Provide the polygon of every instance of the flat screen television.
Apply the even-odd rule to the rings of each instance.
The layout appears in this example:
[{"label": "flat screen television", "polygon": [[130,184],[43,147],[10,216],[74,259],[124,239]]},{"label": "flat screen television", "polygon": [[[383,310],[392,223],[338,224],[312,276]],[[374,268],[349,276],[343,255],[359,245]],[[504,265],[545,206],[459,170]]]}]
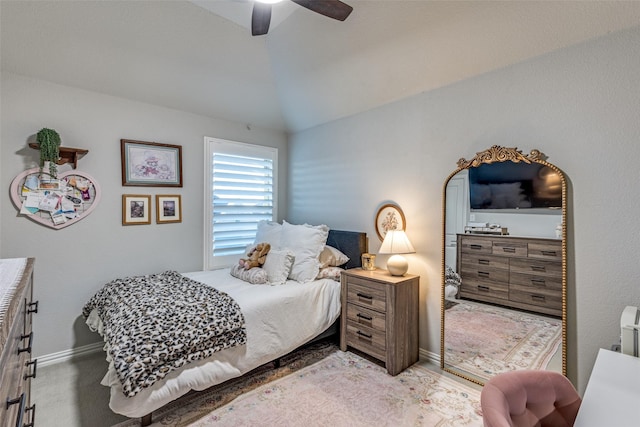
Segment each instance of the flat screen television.
[{"label": "flat screen television", "polygon": [[477,210],[486,209],[530,209],[534,208],[555,209],[562,208],[562,188],[560,176],[552,169],[542,164],[505,161],[501,162],[483,164],[477,167],[469,168],[470,204],[471,209]]}]

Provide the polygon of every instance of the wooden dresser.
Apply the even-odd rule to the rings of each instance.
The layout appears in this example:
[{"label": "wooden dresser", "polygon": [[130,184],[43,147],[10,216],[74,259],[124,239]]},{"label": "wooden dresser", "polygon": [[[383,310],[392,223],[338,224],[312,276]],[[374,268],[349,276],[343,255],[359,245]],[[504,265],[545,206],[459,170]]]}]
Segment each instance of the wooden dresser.
[{"label": "wooden dresser", "polygon": [[[0,426],[33,426],[35,419],[35,404],[31,404],[31,379],[36,377],[37,360],[31,360],[31,351],[33,342],[32,315],[37,312],[38,303],[32,301],[34,258],[27,258],[22,270],[16,277],[15,286],[12,286],[9,292],[3,292],[0,299],[3,303],[0,308],[2,315],[0,325]],[[0,269],[3,275],[10,269]]]},{"label": "wooden dresser", "polygon": [[419,276],[410,275],[400,276],[392,276],[385,270],[368,271],[359,268],[342,271],[341,281],[342,289],[341,299],[342,303],[340,349],[345,352],[349,346],[361,351],[383,362],[389,374],[396,375],[418,360]]},{"label": "wooden dresser", "polygon": [[555,316],[562,316],[562,240],[553,239],[484,235],[457,234],[458,271],[462,279],[459,295],[464,298],[494,303]]}]

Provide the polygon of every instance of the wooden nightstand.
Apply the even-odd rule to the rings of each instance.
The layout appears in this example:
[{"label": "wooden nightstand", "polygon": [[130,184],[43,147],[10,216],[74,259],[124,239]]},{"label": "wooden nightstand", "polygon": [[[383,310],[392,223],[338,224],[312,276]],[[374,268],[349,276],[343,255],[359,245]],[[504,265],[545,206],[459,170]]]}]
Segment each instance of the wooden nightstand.
[{"label": "wooden nightstand", "polygon": [[341,350],[345,351],[350,346],[384,362],[389,374],[396,375],[418,360],[419,276],[410,275],[400,276],[392,276],[385,270],[366,271],[359,268],[342,271],[341,282],[341,301],[342,305],[340,343]]}]

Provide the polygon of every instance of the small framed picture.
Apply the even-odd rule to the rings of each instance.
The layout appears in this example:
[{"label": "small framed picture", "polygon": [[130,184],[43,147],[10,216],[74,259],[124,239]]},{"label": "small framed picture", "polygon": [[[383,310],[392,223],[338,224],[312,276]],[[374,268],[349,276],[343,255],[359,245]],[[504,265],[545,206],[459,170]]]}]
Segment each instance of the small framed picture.
[{"label": "small framed picture", "polygon": [[149,142],[121,139],[121,146],[122,186],[128,186],[182,187],[182,146]]},{"label": "small framed picture", "polygon": [[151,224],[151,195],[136,195],[126,194],[122,196],[122,225],[128,225]]},{"label": "small framed picture", "polygon": [[156,223],[174,223],[181,222],[182,218],[181,205],[181,195],[156,195]]},{"label": "small framed picture", "polygon": [[406,223],[404,215],[400,207],[394,204],[385,204],[380,207],[376,215],[375,224],[377,234],[382,242],[388,230],[406,230]]}]

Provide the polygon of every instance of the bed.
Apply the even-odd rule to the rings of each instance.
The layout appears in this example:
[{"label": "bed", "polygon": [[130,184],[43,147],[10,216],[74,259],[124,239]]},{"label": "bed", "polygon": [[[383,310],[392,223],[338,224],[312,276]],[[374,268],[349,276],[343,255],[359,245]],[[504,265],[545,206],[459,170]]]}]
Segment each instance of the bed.
[{"label": "bed", "polygon": [[[239,307],[244,318],[245,340],[232,333],[239,345],[225,346],[209,355],[174,368],[151,384],[136,388],[121,379],[118,363],[127,358],[114,359],[111,355],[109,342],[104,333],[107,328],[95,307],[84,313],[89,327],[105,337],[105,349],[110,368],[101,383],[111,389],[109,406],[114,412],[133,418],[142,417],[142,425],[151,424],[151,413],[192,390],[204,390],[212,386],[242,375],[266,363],[276,360],[303,345],[336,332],[340,310],[340,282],[333,279],[319,279],[301,283],[292,279],[277,285],[257,285],[231,276],[227,268],[218,270],[185,273],[178,275],[181,281],[195,281],[213,288],[231,297]],[[326,245],[337,249],[350,259],[339,268],[353,268],[361,265],[361,254],[367,251],[366,233],[333,230],[329,230]]]}]

